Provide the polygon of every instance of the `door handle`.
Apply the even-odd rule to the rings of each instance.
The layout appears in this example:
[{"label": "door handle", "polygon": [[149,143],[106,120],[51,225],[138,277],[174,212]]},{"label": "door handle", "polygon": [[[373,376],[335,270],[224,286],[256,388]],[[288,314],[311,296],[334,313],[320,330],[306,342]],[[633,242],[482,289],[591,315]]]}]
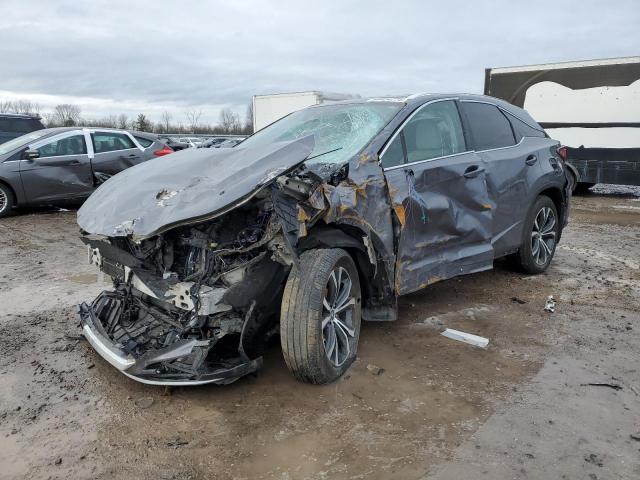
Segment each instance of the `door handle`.
[{"label": "door handle", "polygon": [[467,167],[463,175],[466,178],[474,178],[478,176],[481,173],[485,171],[484,168],[483,168],[478,165],[469,165],[471,166]]},{"label": "door handle", "polygon": [[535,164],[537,161],[537,156],[533,154],[531,154],[526,158],[525,163],[530,166]]}]

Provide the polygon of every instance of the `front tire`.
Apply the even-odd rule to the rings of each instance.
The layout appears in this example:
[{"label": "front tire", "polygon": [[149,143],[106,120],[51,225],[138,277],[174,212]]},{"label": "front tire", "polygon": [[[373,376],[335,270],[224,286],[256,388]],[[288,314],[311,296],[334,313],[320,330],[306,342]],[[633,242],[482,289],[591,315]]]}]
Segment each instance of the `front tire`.
[{"label": "front tire", "polygon": [[10,188],[0,182],[0,218],[4,217],[10,214],[14,206],[14,198],[13,193]]},{"label": "front tire", "polygon": [[538,274],[544,272],[548,267],[553,257],[559,235],[559,222],[558,213],[555,204],[548,196],[540,195],[527,215],[524,226],[522,242],[518,252],[513,256],[517,266],[527,273],[532,274]]},{"label": "front tire", "polygon": [[301,381],[316,384],[325,384],[335,381],[345,372],[356,357],[361,321],[361,293],[357,269],[351,256],[344,249],[318,249],[304,252],[300,257],[298,266],[292,269],[284,290],[280,322],[281,345],[285,362],[295,378]]}]

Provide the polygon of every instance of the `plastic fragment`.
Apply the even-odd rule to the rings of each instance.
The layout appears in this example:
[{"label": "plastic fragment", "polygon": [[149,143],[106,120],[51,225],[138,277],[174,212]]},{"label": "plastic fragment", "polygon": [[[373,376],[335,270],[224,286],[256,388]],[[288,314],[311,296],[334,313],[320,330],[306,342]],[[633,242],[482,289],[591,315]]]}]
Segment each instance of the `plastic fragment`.
[{"label": "plastic fragment", "polygon": [[441,334],[448,338],[470,344],[482,348],[487,348],[489,341],[487,338],[452,329],[447,329]]}]

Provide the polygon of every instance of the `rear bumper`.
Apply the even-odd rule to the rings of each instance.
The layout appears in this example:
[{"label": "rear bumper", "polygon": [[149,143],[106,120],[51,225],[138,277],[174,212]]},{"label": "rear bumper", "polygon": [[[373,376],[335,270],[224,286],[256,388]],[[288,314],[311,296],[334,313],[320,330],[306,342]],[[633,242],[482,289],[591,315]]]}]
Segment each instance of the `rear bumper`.
[{"label": "rear bumper", "polygon": [[113,342],[105,332],[91,305],[83,302],[78,308],[83,335],[101,357],[125,375],[141,383],[156,385],[181,386],[191,386],[207,384],[229,384],[250,373],[257,371],[262,366],[262,357],[233,365],[228,368],[220,368],[187,378],[174,378],[170,375],[164,374],[151,366],[160,362],[169,361],[190,355],[197,348],[208,347],[209,340],[186,339],[177,341],[168,347],[147,352],[142,356],[135,358]]}]

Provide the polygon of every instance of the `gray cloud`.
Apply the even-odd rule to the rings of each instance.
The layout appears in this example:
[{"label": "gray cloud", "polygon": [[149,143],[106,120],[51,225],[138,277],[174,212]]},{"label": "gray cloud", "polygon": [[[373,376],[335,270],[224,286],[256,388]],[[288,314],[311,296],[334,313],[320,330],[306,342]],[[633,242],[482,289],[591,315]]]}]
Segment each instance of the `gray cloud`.
[{"label": "gray cloud", "polygon": [[84,113],[97,115],[123,109],[142,110],[153,116],[166,109],[178,115],[190,108],[201,108],[209,121],[216,121],[219,109],[227,105],[242,112],[253,93],[316,90],[374,95],[428,91],[482,91],[484,67],[633,55],[640,51],[640,9],[634,0],[606,4],[599,1],[540,1],[526,4],[510,1],[463,2],[458,0],[401,2],[355,0],[312,2],[288,1],[219,2],[177,1],[41,1],[5,0],[0,21],[0,60],[3,64],[0,90],[23,98],[33,94],[85,98]]}]

